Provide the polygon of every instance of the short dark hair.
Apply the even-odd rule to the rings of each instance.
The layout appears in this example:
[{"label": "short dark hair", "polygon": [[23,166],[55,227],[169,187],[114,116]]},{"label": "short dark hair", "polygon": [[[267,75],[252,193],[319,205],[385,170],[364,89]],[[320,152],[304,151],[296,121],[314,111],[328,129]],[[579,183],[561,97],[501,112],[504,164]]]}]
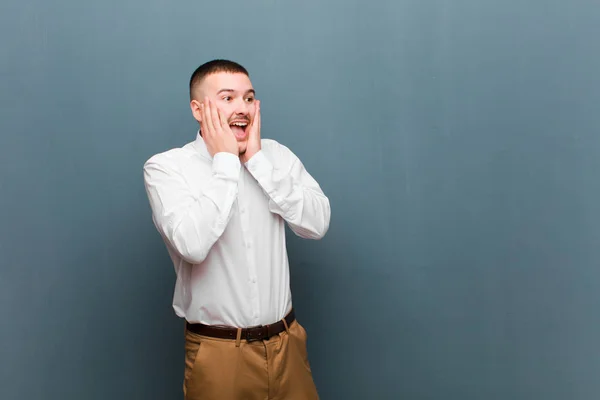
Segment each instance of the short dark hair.
[{"label": "short dark hair", "polygon": [[201,65],[195,70],[190,79],[189,86],[190,101],[193,99],[193,89],[207,76],[211,74],[220,72],[237,73],[241,73],[249,76],[248,71],[243,66],[236,62],[223,59],[215,59]]}]

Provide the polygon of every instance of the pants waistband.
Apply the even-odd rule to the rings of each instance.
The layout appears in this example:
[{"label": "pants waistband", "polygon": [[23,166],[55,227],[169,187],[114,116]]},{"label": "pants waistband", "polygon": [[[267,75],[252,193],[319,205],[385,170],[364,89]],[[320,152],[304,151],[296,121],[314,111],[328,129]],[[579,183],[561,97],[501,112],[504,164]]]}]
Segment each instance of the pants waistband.
[{"label": "pants waistband", "polygon": [[208,325],[197,323],[193,324],[186,322],[186,329],[199,335],[217,338],[237,340],[246,340],[249,342],[261,340],[267,340],[271,337],[276,335],[288,329],[291,324],[295,319],[295,310],[292,308],[290,312],[281,320],[272,324],[258,326],[245,328],[225,327]]}]

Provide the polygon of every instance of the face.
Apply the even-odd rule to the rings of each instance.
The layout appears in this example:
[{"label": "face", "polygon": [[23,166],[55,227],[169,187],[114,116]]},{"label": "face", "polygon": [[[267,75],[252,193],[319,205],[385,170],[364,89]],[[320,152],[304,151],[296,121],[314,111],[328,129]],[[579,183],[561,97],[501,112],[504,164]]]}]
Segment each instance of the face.
[{"label": "face", "polygon": [[197,121],[201,122],[202,118],[202,114],[200,110],[200,105],[205,97],[209,97],[221,112],[228,123],[238,142],[240,156],[246,151],[249,130],[255,111],[255,93],[250,80],[248,76],[242,73],[219,72],[206,76],[194,92],[195,96],[191,103],[192,113]]}]

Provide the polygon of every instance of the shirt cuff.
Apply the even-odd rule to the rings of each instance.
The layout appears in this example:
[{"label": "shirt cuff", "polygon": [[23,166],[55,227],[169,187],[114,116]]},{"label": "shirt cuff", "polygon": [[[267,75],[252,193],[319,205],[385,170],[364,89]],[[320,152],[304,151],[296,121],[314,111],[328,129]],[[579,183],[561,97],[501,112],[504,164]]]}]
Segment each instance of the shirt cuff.
[{"label": "shirt cuff", "polygon": [[231,153],[225,152],[219,152],[214,155],[213,160],[212,169],[214,174],[222,176],[228,179],[237,181],[239,177],[241,168],[240,158]]},{"label": "shirt cuff", "polygon": [[259,150],[252,158],[245,163],[245,165],[248,170],[256,179],[260,181],[260,178],[271,175],[274,167],[268,158],[267,158],[262,150]]}]

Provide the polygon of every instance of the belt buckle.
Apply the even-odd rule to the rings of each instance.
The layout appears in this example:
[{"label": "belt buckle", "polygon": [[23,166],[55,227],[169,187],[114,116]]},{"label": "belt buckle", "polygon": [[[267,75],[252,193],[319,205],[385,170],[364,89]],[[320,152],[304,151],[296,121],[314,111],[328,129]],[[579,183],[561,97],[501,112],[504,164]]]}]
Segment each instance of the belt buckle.
[{"label": "belt buckle", "polygon": [[247,329],[246,333],[245,338],[247,342],[251,342],[263,340],[265,337],[265,333],[264,331],[265,327],[261,325],[253,327]]}]

